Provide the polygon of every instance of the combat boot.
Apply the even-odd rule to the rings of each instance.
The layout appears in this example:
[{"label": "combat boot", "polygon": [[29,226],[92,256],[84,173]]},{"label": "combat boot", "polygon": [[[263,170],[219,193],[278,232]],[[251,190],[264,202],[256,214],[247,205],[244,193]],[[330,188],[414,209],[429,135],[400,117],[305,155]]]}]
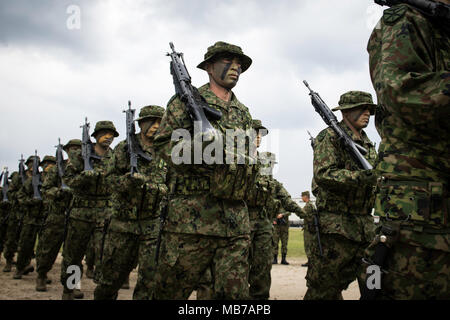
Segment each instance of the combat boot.
[{"label": "combat boot", "polygon": [[74,300],[74,293],[72,292],[63,292],[62,296],[62,300]]},{"label": "combat boot", "polygon": [[76,299],[83,299],[84,297],[84,293],[80,291],[82,290],[78,289],[74,289],[73,293],[73,297]]},{"label": "combat boot", "polygon": [[22,270],[16,270],[16,271],[13,277],[15,279],[22,279],[22,276],[34,271],[34,267],[30,265],[28,266]]},{"label": "combat boot", "polygon": [[11,260],[7,260],[6,263],[5,268],[4,266],[3,272],[11,272],[12,268],[12,262]]},{"label": "combat boot", "polygon": [[282,254],[282,259],[281,264],[285,265],[289,265],[289,264],[286,260],[286,254]]},{"label": "combat boot", "polygon": [[43,292],[47,291],[46,282],[46,277],[40,276],[39,275],[36,279],[36,291],[41,292]]},{"label": "combat boot", "polygon": [[90,279],[93,279],[94,277],[94,267],[89,267],[89,265],[86,271],[86,277]]},{"label": "combat boot", "polygon": [[278,263],[277,260],[277,255],[274,255],[274,257],[272,263],[273,264],[277,264]]},{"label": "combat boot", "polygon": [[122,289],[130,289],[129,280],[129,275],[124,282],[121,288]]}]

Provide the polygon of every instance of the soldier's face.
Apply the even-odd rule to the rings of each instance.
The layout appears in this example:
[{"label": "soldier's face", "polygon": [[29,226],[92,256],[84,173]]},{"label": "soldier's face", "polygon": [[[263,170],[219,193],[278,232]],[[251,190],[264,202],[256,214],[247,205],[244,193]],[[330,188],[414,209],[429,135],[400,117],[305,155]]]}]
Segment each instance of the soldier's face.
[{"label": "soldier's face", "polygon": [[43,167],[43,171],[46,172],[50,171],[52,167],[54,167],[55,164],[51,163],[46,163],[48,162],[44,163],[42,167]]},{"label": "soldier's face", "polygon": [[114,139],[114,134],[112,131],[106,130],[104,131],[100,131],[96,136],[96,140],[97,142],[101,147],[106,149],[107,148],[110,146]]},{"label": "soldier's face", "polygon": [[235,56],[226,55],[220,57],[213,62],[207,65],[207,71],[210,77],[215,82],[222,87],[228,89],[232,89],[237,83],[239,79],[240,74],[242,73],[241,62],[239,58]]},{"label": "soldier's face", "polygon": [[370,112],[368,108],[369,107],[362,106],[362,107],[350,109],[345,111],[344,115],[351,124],[358,130],[360,130],[367,127],[369,123],[370,116]]},{"label": "soldier's face", "polygon": [[161,120],[160,118],[148,118],[150,119],[145,119],[139,122],[139,126],[140,126],[142,132],[144,132],[145,136],[148,138],[152,138],[160,126]]},{"label": "soldier's face", "polygon": [[303,197],[302,195],[302,201],[305,202],[309,202],[309,197],[304,195]]}]

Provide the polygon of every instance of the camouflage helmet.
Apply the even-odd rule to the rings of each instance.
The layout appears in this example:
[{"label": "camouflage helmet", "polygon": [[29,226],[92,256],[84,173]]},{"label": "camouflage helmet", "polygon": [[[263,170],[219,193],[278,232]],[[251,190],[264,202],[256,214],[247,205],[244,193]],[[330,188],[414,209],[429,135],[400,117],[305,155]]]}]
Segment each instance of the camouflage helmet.
[{"label": "camouflage helmet", "polygon": [[54,156],[46,155],[40,163],[39,165],[42,166],[46,162],[56,163],[56,158]]},{"label": "camouflage helmet", "polygon": [[261,163],[266,164],[274,164],[279,163],[276,160],[276,155],[274,153],[268,152],[261,152],[260,154],[259,152],[259,158],[262,160],[266,160],[267,162],[264,161]]},{"label": "camouflage helmet", "polygon": [[263,135],[264,136],[268,134],[268,129],[262,125],[262,124],[261,120],[255,119],[253,119],[252,122],[252,128],[258,131],[259,129],[263,129],[266,130],[261,132]]},{"label": "camouflage helmet", "polygon": [[308,191],[303,191],[301,194],[301,196],[305,196],[310,197],[310,192]]},{"label": "camouflage helmet", "polygon": [[375,111],[377,105],[373,103],[372,96],[371,94],[366,92],[360,91],[349,91],[341,95],[339,102],[339,106],[332,109],[332,111],[352,109],[357,107],[364,106],[368,106],[371,115],[374,115]]},{"label": "camouflage helmet", "polygon": [[162,118],[165,110],[161,106],[153,105],[148,105],[150,106],[146,106],[142,107],[139,113],[139,117],[135,120],[138,121],[148,118]]},{"label": "camouflage helmet", "polygon": [[225,42],[219,41],[212,46],[208,47],[207,51],[204,56],[204,61],[200,63],[197,67],[201,69],[206,70],[206,64],[211,61],[211,59],[220,53],[229,53],[237,56],[241,59],[241,63],[242,73],[248,69],[252,63],[252,59],[243,53],[242,49],[238,46],[230,44]]},{"label": "camouflage helmet", "polygon": [[71,146],[76,146],[81,147],[82,144],[80,139],[70,139],[72,140],[68,140],[70,141],[68,142],[63,146],[63,150],[67,152],[67,149]]},{"label": "camouflage helmet", "polygon": [[114,132],[114,137],[118,137],[119,135],[119,134],[116,130],[115,126],[114,126],[113,122],[105,120],[103,121],[98,121],[96,124],[94,131],[91,135],[93,138],[99,131],[104,130],[109,130]]},{"label": "camouflage helmet", "polygon": [[[25,162],[25,165],[29,166],[28,165],[29,162],[33,162],[35,157],[37,156],[34,155],[30,155],[32,156],[29,156]],[[40,162],[40,159],[38,155],[37,158],[38,162]]]}]

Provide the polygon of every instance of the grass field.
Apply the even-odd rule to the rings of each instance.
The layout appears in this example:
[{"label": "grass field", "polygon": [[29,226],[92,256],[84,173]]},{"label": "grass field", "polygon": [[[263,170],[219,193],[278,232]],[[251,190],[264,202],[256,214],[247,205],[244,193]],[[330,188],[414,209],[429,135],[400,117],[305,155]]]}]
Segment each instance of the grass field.
[{"label": "grass field", "polygon": [[[302,257],[306,256],[304,248],[303,233],[302,229],[300,228],[294,228],[290,227],[289,230],[288,250],[287,257]],[[279,245],[281,249],[281,241]]]}]

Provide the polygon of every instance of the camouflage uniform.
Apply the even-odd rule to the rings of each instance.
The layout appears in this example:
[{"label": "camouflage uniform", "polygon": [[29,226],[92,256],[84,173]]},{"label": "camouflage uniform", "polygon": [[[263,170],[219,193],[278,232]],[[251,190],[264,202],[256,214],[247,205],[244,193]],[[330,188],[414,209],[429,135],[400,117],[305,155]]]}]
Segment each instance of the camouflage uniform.
[{"label": "camouflage uniform", "polygon": [[[0,198],[0,256],[3,251],[6,239],[8,222],[9,218],[10,208],[11,206],[9,201],[4,201]],[[0,186],[0,196],[3,198],[2,196],[3,192],[3,187]]]},{"label": "camouflage uniform", "polygon": [[[152,157],[151,163],[138,157],[138,168],[140,176],[145,176],[145,181],[130,177],[130,161],[126,140],[117,145],[107,168],[107,179],[113,187],[112,200],[112,216],[105,242],[103,257],[99,273],[100,277],[94,293],[94,300],[117,299],[118,291],[135,266],[139,261],[138,279],[132,299],[151,299],[154,274],[155,245],[159,230],[159,203],[162,197],[167,194],[167,188],[165,184],[166,166],[164,162],[155,155],[153,148],[145,145],[142,140],[141,134],[136,134],[136,140],[144,152]],[[142,108],[137,121],[147,118],[161,118],[165,110],[158,106],[148,106]]]},{"label": "camouflage uniform", "polygon": [[[361,287],[360,272],[362,268],[361,260],[365,249],[373,238],[375,227],[371,213],[373,207],[376,175],[369,170],[360,170],[358,165],[344,148],[330,127],[320,132],[315,140],[314,155],[314,168],[313,193],[316,198],[316,204],[319,215],[320,235],[323,253],[321,258],[317,241],[311,242],[311,261],[309,261],[306,279],[308,288],[304,299],[342,299],[341,292],[347,288],[349,284],[357,278]],[[350,109],[361,106],[370,106],[372,114],[375,106],[369,93],[358,91],[351,91],[342,95],[338,107],[332,110]],[[362,146],[368,151],[365,157],[373,166],[376,156],[376,150],[362,129],[360,134],[361,138],[356,137],[344,121],[340,121],[340,126],[354,141]]]},{"label": "camouflage uniform", "polygon": [[[316,231],[314,226],[314,222],[313,215],[316,214],[317,210],[310,200],[303,208],[303,212],[304,226],[303,230],[304,238],[304,244],[305,252],[309,261],[312,255],[312,245],[314,241],[317,241]],[[308,194],[309,196],[309,191]]]},{"label": "camouflage uniform", "polygon": [[381,226],[377,231],[377,236],[367,252],[366,259],[371,260],[381,235],[387,236],[386,244],[390,248],[385,263],[388,273],[382,276],[380,299],[450,299],[450,228],[449,224],[450,188],[450,53],[449,30],[445,30],[442,21],[435,21],[409,6],[402,4],[387,9],[372,34],[368,44],[371,77],[381,108],[376,112],[375,125],[382,139],[379,150],[380,161],[377,167],[382,176],[375,204],[375,214],[381,216]]},{"label": "camouflage uniform", "polygon": [[[46,291],[45,285],[45,281],[47,274],[51,269],[55,262],[64,240],[65,220],[65,216],[69,208],[72,195],[70,190],[65,190],[61,188],[61,179],[58,172],[58,168],[56,165],[50,169],[44,182],[42,188],[46,201],[47,218],[41,232],[36,250],[36,270],[38,274],[37,285],[36,289],[39,291]],[[77,139],[72,139],[63,148],[67,153],[67,147],[72,145],[81,147],[81,141]],[[64,169],[67,165],[67,159],[63,163]]]},{"label": "camouflage uniform", "polygon": [[[87,248],[89,241],[93,236],[96,248],[96,268],[100,263],[99,258],[100,256],[102,237],[105,220],[109,216],[110,200],[110,186],[106,179],[106,172],[107,164],[112,156],[112,149],[108,149],[105,155],[100,159],[92,159],[93,172],[85,172],[81,152],[76,152],[70,157],[66,167],[65,176],[65,180],[67,184],[72,190],[73,197],[71,203],[70,216],[63,251],[63,261],[61,267],[61,283],[64,288],[64,292],[63,297],[69,297],[73,291],[67,287],[67,280],[69,276],[66,269],[71,265],[78,265],[83,273],[82,260]],[[116,130],[113,123],[109,121],[98,121],[92,136],[101,130],[109,130],[114,131],[115,138],[119,135]]]},{"label": "camouflage uniform", "polygon": [[[21,203],[25,213],[21,232],[18,245],[16,272],[13,279],[21,279],[22,275],[34,270],[30,265],[38,233],[42,226],[44,218],[45,209],[43,200],[34,199],[34,194],[32,182],[32,166],[35,156],[31,156],[27,160],[26,164],[28,168],[27,172],[28,176],[24,184],[20,189],[18,193],[18,198]],[[47,173],[43,171],[40,175],[41,183],[45,180]],[[46,161],[51,161],[48,155]]]},{"label": "camouflage uniform", "polygon": [[[170,166],[168,184],[170,193],[167,210],[167,216],[161,243],[159,262],[155,278],[155,299],[187,299],[197,285],[207,268],[211,266],[214,285],[214,299],[241,299],[248,296],[248,258],[250,229],[248,211],[244,200],[246,189],[256,177],[256,166],[243,164],[235,165],[173,164],[171,157],[171,151],[176,142],[170,140],[175,129],[187,129],[193,137],[193,124],[181,100],[176,95],[169,102],[158,132],[155,137],[155,149],[166,161]],[[222,119],[210,123],[225,136],[225,129],[249,130],[252,125],[250,113],[247,108],[232,94],[230,101],[223,101],[214,94],[207,84],[197,90],[210,106],[222,112]],[[239,55],[242,59],[242,72],[248,68],[250,58],[244,55],[239,47],[219,42],[208,49],[205,59],[207,61],[220,51]],[[188,145],[194,150],[190,140],[181,140],[180,144]],[[204,69],[205,61],[198,66]],[[234,184],[236,189],[231,190]]]},{"label": "camouflage uniform", "polygon": [[17,197],[18,190],[21,186],[21,179],[18,172],[13,172],[11,175],[11,181],[9,185],[8,196],[10,203],[10,211],[6,233],[6,240],[4,245],[5,247],[3,254],[6,260],[6,265],[3,271],[5,272],[9,272],[11,271],[13,259],[16,251],[17,251],[18,241],[20,234],[20,230],[21,228],[19,218],[21,217],[19,203]]},{"label": "camouflage uniform", "polygon": [[[281,183],[274,179],[276,185],[274,195],[275,199],[281,200],[281,205],[277,213],[274,215],[273,220],[277,224],[274,224],[273,239],[273,254],[274,258],[273,263],[277,263],[278,247],[279,242],[281,239],[282,247],[281,246],[282,259],[281,264],[289,264],[286,260],[288,239],[289,235],[289,217],[293,211],[296,215],[300,217],[303,213],[301,207],[293,200],[288,192]],[[284,216],[280,219],[275,217],[281,212]]]}]

